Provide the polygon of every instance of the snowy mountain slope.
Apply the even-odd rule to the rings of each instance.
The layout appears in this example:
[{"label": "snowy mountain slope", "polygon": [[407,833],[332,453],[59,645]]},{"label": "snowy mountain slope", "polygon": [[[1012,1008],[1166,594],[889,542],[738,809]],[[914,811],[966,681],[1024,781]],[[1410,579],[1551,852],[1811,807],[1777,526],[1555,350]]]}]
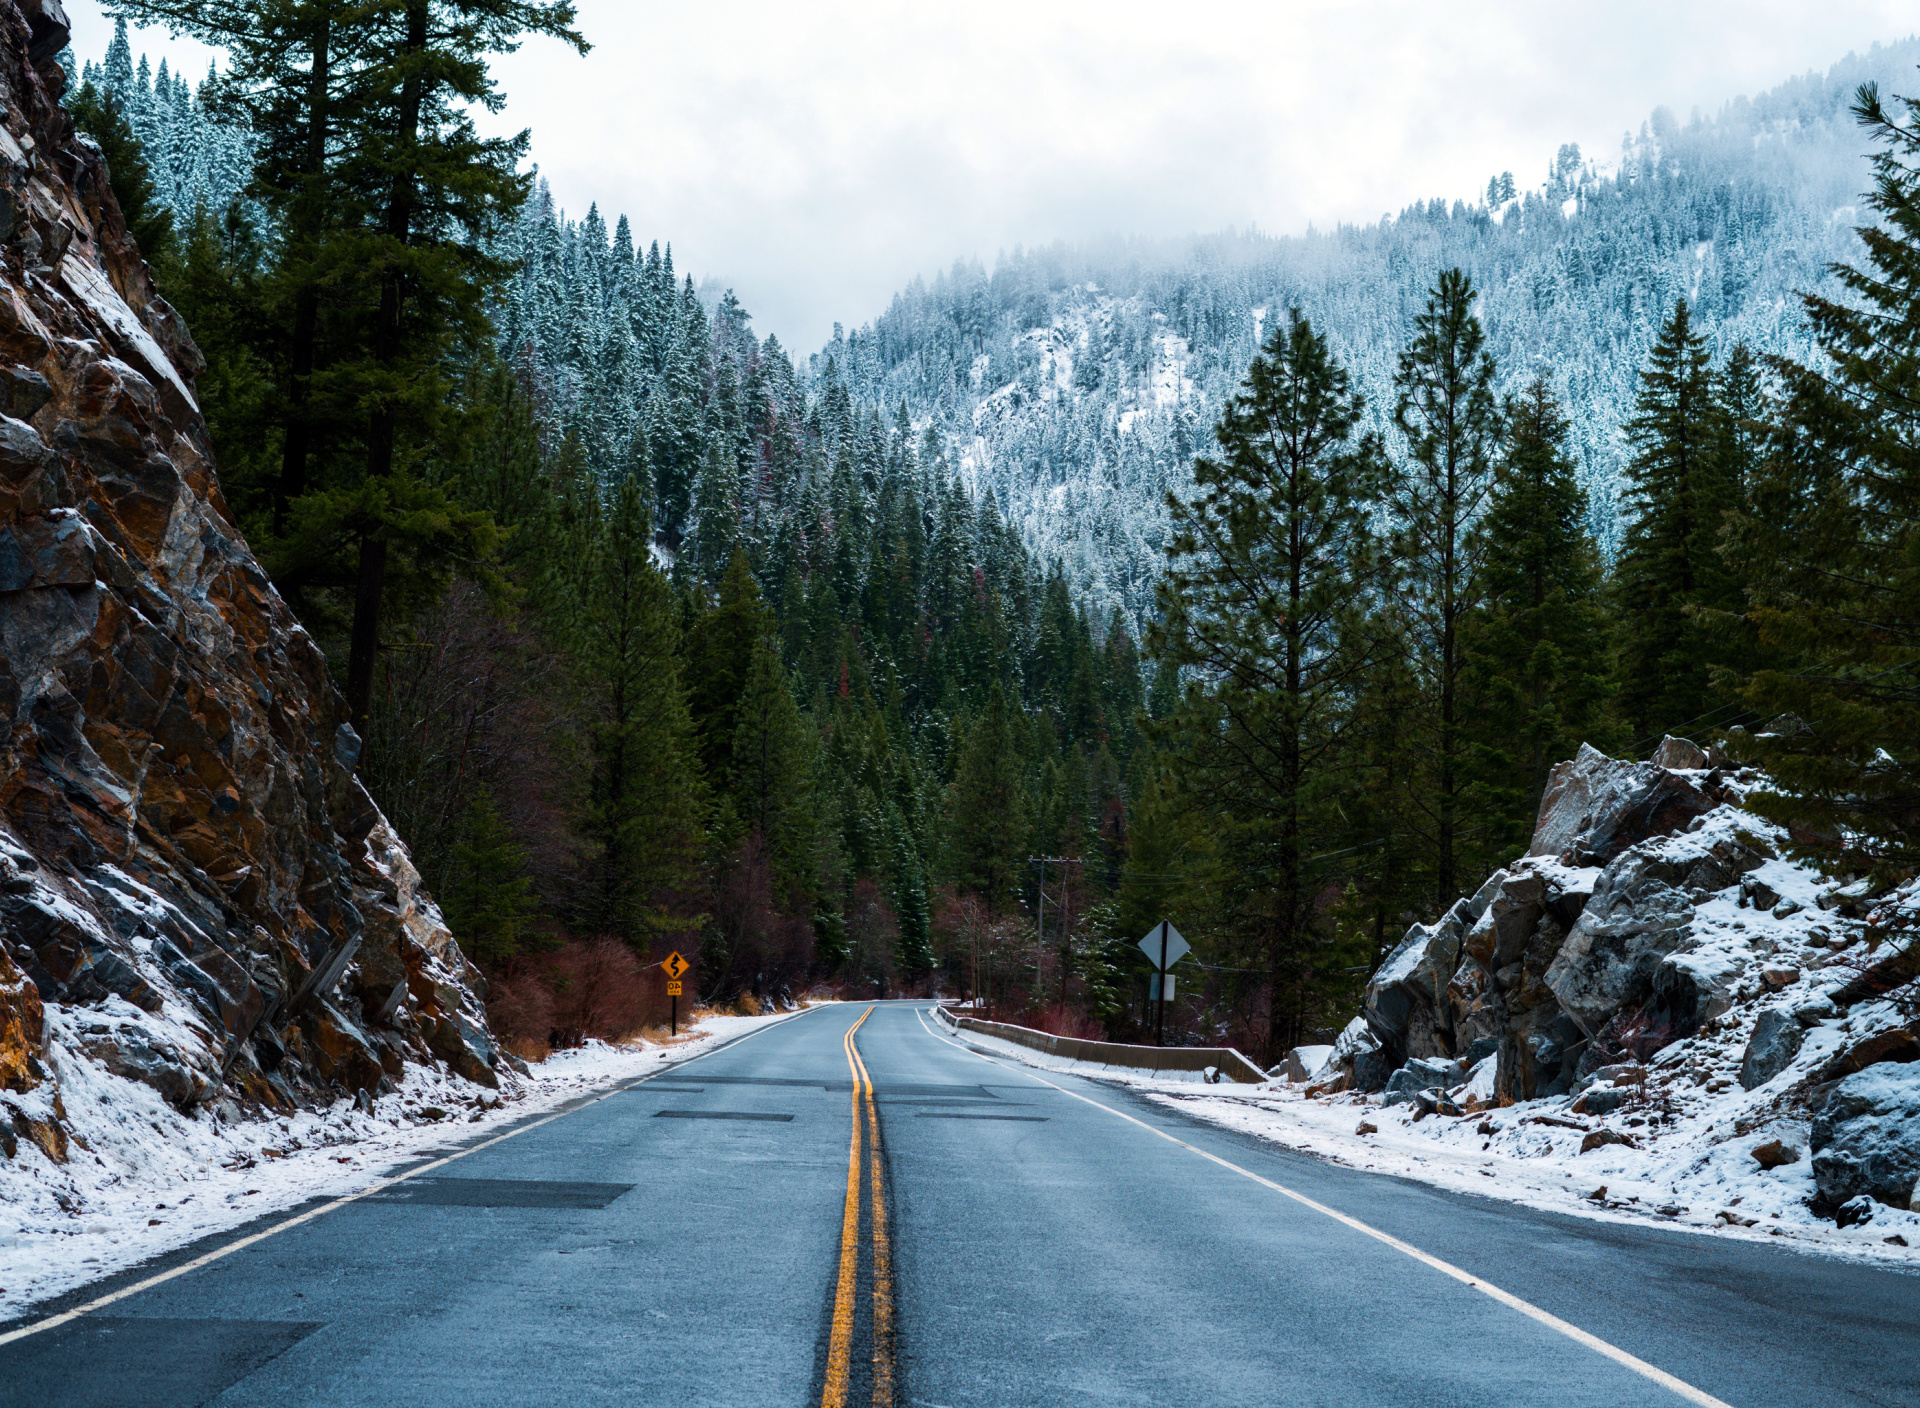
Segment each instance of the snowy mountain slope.
[{"label": "snowy mountain slope", "polygon": [[1920,40],[1881,47],[1684,125],[1662,108],[1606,162],[1563,147],[1544,182],[1510,197],[1497,177],[1488,200],[1419,202],[1377,223],[1277,239],[1254,232],[1017,251],[988,268],[963,263],[903,291],[878,320],[834,340],[810,362],[816,380],[830,358],[858,401],[908,412],[940,433],[979,493],[991,490],[1034,549],[1061,562],[1100,620],[1115,602],[1137,619],[1146,614],[1166,523],[1163,493],[1187,485],[1189,457],[1209,447],[1211,424],[1254,353],[1258,339],[1296,306],[1324,330],[1370,400],[1372,429],[1389,430],[1395,356],[1434,276],[1450,264],[1467,268],[1483,291],[1480,308],[1507,391],[1544,372],[1571,410],[1597,536],[1615,544],[1623,425],[1657,321],[1687,296],[1718,357],[1738,345],[1803,360],[1814,352],[1801,320],[1798,293],[1827,286],[1826,265],[1852,256],[1858,194],[1868,181],[1863,142],[1846,109],[1859,82],[1873,78],[1901,91],[1920,58]]}]

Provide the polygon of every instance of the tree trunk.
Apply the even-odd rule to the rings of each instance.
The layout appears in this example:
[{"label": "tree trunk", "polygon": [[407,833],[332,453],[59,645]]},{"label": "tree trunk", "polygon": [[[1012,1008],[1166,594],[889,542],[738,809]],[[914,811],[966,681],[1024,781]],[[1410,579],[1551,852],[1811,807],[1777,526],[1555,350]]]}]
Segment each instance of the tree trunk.
[{"label": "tree trunk", "polygon": [[[392,261],[383,276],[380,308],[375,333],[375,357],[387,369],[398,363],[402,349],[402,276],[397,255],[409,242],[417,179],[417,148],[424,82],[416,69],[404,77],[397,125],[402,155],[390,189],[386,226]],[[363,740],[367,740],[374,672],[379,649],[381,608],[387,553],[386,539],[377,534],[362,541],[349,662],[348,704],[350,721]],[[369,480],[389,478],[394,468],[397,412],[390,400],[378,400],[370,417],[367,470]],[[410,0],[407,11],[406,54],[419,55],[427,47],[429,7],[425,0]],[[367,756],[364,745],[359,765],[364,769]]]},{"label": "tree trunk", "polygon": [[[306,491],[311,439],[309,402],[317,332],[318,298],[310,274],[297,298],[290,348],[289,406],[283,430],[283,461],[273,503],[273,529],[276,535],[285,533],[291,503]],[[309,182],[299,201],[301,229],[295,231],[295,240],[312,235],[323,216],[316,187],[325,168],[330,116],[330,18],[323,14],[316,26],[308,91],[308,133],[305,172]]]}]

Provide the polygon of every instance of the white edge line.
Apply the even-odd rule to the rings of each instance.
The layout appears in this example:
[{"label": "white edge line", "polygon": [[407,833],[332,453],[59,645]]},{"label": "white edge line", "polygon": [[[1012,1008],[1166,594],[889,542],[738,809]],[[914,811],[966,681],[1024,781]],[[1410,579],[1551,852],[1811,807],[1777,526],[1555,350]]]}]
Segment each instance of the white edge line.
[{"label": "white edge line", "polygon": [[810,1007],[784,1017],[652,1074],[628,1080],[599,1095],[503,1133],[467,1149],[388,1178],[381,1179],[356,1192],[344,1196],[77,1307],[0,1335],[0,1347],[60,1326],[193,1271],[327,1213],[582,1110],[646,1082],[741,1043],[816,1008]]},{"label": "white edge line", "polygon": [[1014,1067],[934,1031],[920,1014],[921,1025],[935,1039],[1104,1111],[1378,1241],[1438,1271],[1635,1372],[1701,1408],[1732,1408],[1729,1404],[1590,1333],[1470,1273],[1352,1217],[1239,1166],[1119,1110],[1058,1085],[1027,1070]]}]

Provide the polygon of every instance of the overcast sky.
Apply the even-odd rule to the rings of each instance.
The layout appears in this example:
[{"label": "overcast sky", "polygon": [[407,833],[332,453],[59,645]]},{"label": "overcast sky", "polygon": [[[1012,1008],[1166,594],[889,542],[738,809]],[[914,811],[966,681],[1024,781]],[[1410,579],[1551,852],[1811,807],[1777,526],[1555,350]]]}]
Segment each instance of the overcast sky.
[{"label": "overcast sky", "polygon": [[[496,66],[510,105],[501,125],[532,127],[536,159],[569,213],[629,214],[639,239],[671,240],[678,269],[734,286],[758,326],[802,353],[819,347],[834,322],[866,322],[914,275],[1025,245],[1114,233],[1164,235],[1248,225],[1278,233],[1377,217],[1420,197],[1472,198],[1501,169],[1536,185],[1563,141],[1607,158],[1660,102],[1684,116],[1915,30],[1912,5],[1883,0],[1647,0],[1555,6],[1535,0],[1301,0],[1072,3],[1068,0],[978,0],[966,5],[885,5],[835,0],[579,0],[580,26],[596,48],[587,58],[540,40]],[[112,31],[93,0],[68,0],[79,56],[98,59]],[[197,79],[208,56],[157,31],[138,36],[136,51],[173,54]]]}]

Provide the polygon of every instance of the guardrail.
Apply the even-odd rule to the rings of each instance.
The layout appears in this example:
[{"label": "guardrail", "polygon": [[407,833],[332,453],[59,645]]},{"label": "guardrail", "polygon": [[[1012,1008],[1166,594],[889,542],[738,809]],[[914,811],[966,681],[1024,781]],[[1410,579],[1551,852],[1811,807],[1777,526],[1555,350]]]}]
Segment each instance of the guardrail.
[{"label": "guardrail", "polygon": [[940,1006],[939,1015],[957,1029],[973,1030],[1055,1056],[1145,1073],[1164,1072],[1203,1073],[1209,1066],[1217,1069],[1220,1078],[1237,1083],[1258,1084],[1268,1080],[1267,1075],[1234,1048],[1153,1047],[1062,1037],[1028,1028],[959,1016]]}]

